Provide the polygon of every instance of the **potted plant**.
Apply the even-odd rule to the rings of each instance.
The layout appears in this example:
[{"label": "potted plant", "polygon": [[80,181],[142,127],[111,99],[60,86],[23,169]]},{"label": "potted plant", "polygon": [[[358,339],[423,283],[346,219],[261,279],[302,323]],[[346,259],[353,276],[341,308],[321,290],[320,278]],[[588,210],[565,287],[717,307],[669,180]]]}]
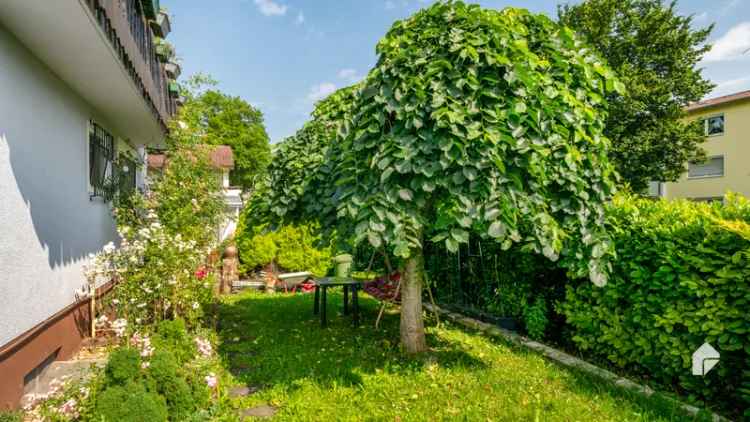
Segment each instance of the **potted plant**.
[{"label": "potted plant", "polygon": [[172,45],[168,42],[158,37],[155,41],[156,50],[156,54],[158,58],[162,63],[166,63],[174,57],[174,49]]}]

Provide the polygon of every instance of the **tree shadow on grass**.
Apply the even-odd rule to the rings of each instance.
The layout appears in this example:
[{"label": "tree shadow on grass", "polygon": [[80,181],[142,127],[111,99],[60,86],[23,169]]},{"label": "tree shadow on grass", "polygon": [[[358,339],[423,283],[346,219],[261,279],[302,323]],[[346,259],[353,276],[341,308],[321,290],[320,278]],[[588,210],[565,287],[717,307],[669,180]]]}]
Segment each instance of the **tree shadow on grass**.
[{"label": "tree shadow on grass", "polygon": [[343,297],[340,291],[328,290],[328,328],[321,328],[319,316],[313,314],[313,294],[279,294],[272,296],[253,295],[232,298],[221,304],[218,311],[220,345],[218,351],[225,365],[237,379],[249,385],[262,386],[282,386],[293,392],[300,380],[310,380],[323,387],[336,386],[362,386],[364,374],[387,373],[402,375],[423,370],[426,365],[437,364],[444,368],[459,367],[481,369],[487,366],[463,349],[460,343],[447,341],[435,335],[428,335],[429,352],[421,356],[407,356],[399,350],[399,314],[386,311],[378,330],[373,327],[379,310],[379,303],[366,297],[360,299],[360,326],[354,327],[350,316],[342,315]]}]

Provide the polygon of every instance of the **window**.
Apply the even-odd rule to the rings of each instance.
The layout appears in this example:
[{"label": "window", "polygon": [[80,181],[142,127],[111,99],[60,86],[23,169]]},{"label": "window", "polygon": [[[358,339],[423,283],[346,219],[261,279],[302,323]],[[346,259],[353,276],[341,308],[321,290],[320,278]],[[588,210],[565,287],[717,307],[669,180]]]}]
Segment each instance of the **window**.
[{"label": "window", "polygon": [[114,148],[114,139],[112,135],[92,121],[89,127],[89,181],[91,192],[91,198],[98,196],[108,200],[112,198],[112,192],[110,180],[113,172]]},{"label": "window", "polygon": [[723,114],[721,115],[714,116],[704,119],[704,128],[706,136],[715,136],[724,134],[725,119]]},{"label": "window", "polygon": [[690,162],[688,166],[688,178],[720,177],[724,175],[724,156],[709,157],[705,162]]}]

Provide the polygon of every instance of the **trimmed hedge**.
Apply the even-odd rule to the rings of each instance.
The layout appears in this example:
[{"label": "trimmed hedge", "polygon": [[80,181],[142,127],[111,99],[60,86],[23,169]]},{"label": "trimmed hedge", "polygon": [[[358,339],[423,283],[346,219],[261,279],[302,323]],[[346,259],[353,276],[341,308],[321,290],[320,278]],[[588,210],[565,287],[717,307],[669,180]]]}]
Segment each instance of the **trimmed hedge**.
[{"label": "trimmed hedge", "polygon": [[[750,203],[745,198],[729,195],[724,202],[711,204],[682,201],[655,201],[627,196],[617,196],[608,208],[607,224],[617,252],[609,284],[599,289],[586,280],[575,281],[567,287],[566,298],[558,307],[573,330],[573,341],[585,354],[603,357],[620,367],[645,374],[661,383],[675,386],[684,393],[709,405],[719,405],[750,415],[750,276]],[[691,354],[706,341],[722,353],[720,363],[704,377],[691,375]]]},{"label": "trimmed hedge", "polygon": [[317,276],[325,276],[332,267],[332,255],[330,247],[322,247],[318,245],[320,238],[317,233],[317,228],[311,225],[285,225],[272,230],[268,226],[249,227],[248,210],[241,215],[235,237],[239,253],[239,258],[245,270],[252,270],[275,262],[283,270],[292,272],[297,271],[308,271]]}]

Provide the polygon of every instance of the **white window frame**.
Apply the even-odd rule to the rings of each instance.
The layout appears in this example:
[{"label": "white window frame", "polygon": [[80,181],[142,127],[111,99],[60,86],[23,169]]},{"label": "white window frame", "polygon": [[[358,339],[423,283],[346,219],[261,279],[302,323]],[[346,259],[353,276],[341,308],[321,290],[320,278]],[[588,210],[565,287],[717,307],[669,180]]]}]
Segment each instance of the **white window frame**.
[{"label": "white window frame", "polygon": [[[717,114],[708,115],[702,118],[702,122],[703,126],[704,136],[711,138],[725,135],[726,131],[726,123],[727,125],[726,117],[724,113],[715,113]],[[714,134],[709,134],[709,119],[715,118],[718,117],[722,117],[723,121],[723,132]]]},{"label": "white window frame", "polygon": [[726,172],[726,159],[724,155],[715,155],[707,157],[707,161],[717,158],[722,158],[722,172],[719,176],[718,174],[714,175],[690,176],[690,170],[689,166],[692,163],[688,162],[688,167],[687,180],[695,180],[715,178],[720,178],[725,176]]}]

